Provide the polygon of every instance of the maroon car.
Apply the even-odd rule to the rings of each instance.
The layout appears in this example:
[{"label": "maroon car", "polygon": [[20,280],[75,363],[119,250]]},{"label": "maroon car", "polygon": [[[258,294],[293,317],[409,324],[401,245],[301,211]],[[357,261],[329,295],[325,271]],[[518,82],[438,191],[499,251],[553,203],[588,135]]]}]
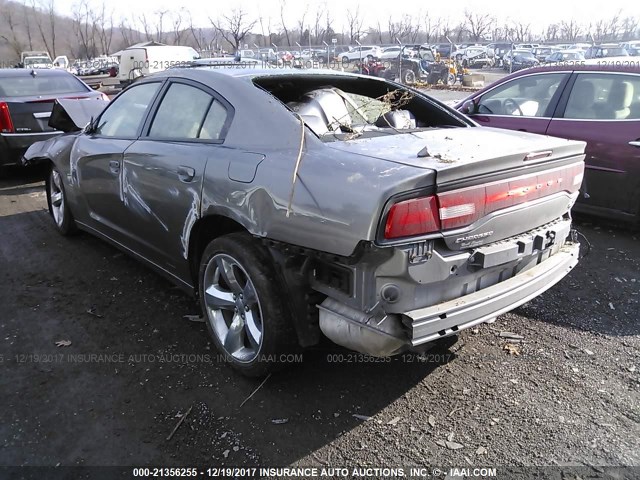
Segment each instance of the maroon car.
[{"label": "maroon car", "polygon": [[504,78],[481,90],[458,104],[455,108],[469,116],[480,125],[516,130],[586,141],[585,176],[580,197],[574,211],[640,224],[640,61],[633,62],[626,58],[618,62],[613,59],[581,62],[581,65],[559,65],[539,67],[520,71]]}]

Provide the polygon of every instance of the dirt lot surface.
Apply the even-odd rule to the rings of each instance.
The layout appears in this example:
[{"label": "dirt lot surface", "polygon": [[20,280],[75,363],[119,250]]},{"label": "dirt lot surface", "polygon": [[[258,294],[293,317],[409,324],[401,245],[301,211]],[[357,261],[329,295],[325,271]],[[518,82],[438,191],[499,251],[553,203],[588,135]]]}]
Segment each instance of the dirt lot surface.
[{"label": "dirt lot surface", "polygon": [[[465,332],[451,350],[438,350],[424,357],[404,356],[378,363],[327,345],[304,353],[304,361],[268,378],[261,388],[248,400],[263,380],[242,379],[217,359],[203,324],[183,318],[199,312],[195,301],[135,261],[105,243],[85,234],[69,239],[57,234],[48,215],[40,171],[14,171],[0,186],[0,465],[303,465],[312,466],[379,465],[640,465],[640,384],[640,245],[637,232],[591,223],[576,224],[592,244],[591,252],[568,277],[546,294],[493,323]],[[171,432],[185,412],[190,412],[172,437]]]}]

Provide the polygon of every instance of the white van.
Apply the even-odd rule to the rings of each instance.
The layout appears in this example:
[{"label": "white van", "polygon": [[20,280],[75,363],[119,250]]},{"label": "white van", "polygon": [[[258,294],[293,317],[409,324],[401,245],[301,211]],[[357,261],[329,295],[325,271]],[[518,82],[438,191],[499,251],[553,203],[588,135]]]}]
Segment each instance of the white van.
[{"label": "white van", "polygon": [[177,66],[188,63],[200,58],[198,52],[191,47],[183,46],[148,46],[146,47],[134,47],[123,50],[120,57],[119,68],[119,72],[117,78],[123,87],[129,84],[139,77],[145,76]]}]

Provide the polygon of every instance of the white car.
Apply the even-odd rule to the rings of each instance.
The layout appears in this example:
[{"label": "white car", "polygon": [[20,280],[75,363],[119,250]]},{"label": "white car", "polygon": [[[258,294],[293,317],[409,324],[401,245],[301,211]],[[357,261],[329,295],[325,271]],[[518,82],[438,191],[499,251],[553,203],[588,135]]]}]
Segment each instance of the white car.
[{"label": "white car", "polygon": [[466,48],[463,52],[461,56],[461,61],[463,66],[471,68],[476,67],[481,68],[485,66],[493,66],[493,58],[488,55],[486,47],[482,46],[471,46]]},{"label": "white car", "polygon": [[391,46],[383,49],[382,52],[378,58],[382,60],[393,60],[397,59],[400,55],[402,50],[402,47],[398,46]]},{"label": "white car", "polygon": [[379,46],[361,46],[359,47],[353,47],[350,51],[341,53],[339,59],[344,63],[348,63],[352,61],[359,61],[360,59],[375,58],[380,58],[382,52]]}]

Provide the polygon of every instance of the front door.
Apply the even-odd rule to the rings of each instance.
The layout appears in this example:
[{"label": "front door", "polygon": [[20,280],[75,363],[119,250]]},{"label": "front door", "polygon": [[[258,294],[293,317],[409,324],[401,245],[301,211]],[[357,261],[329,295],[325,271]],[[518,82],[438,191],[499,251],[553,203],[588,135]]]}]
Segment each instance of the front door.
[{"label": "front door", "polygon": [[89,226],[96,229],[113,239],[121,243],[126,240],[125,207],[123,201],[122,164],[125,150],[132,145],[139,133],[150,105],[161,84],[157,82],[138,85],[126,90],[111,103],[107,107],[87,134],[80,135],[70,156],[71,160],[70,171],[72,179],[82,193],[81,197],[84,201],[85,218]]},{"label": "front door", "polygon": [[541,134],[545,134],[558,100],[569,76],[569,72],[547,72],[520,76],[499,85],[483,94],[475,100],[477,106],[471,118],[483,126],[503,128]]}]

